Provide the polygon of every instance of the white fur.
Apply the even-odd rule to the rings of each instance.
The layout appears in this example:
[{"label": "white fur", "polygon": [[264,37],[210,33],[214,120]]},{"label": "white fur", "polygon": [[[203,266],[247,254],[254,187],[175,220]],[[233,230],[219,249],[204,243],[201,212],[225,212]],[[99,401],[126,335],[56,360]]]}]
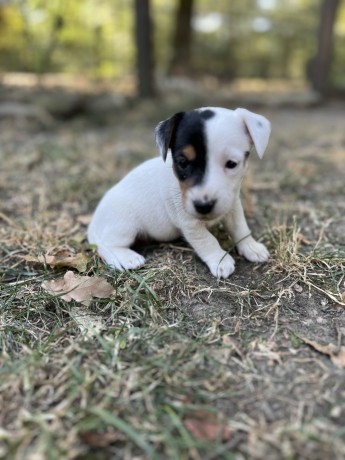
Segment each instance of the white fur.
[{"label": "white fur", "polygon": [[[239,253],[252,262],[262,262],[268,259],[269,254],[264,245],[255,241],[252,237],[245,218],[240,200],[240,185],[246,169],[245,153],[253,142],[260,157],[264,154],[270,133],[270,124],[266,118],[243,109],[231,110],[219,108],[210,108],[216,115],[205,121],[207,144],[207,164],[206,175],[201,184],[187,188],[184,201],[179,182],[173,172],[171,155],[168,154],[166,162],[159,158],[148,160],[133,170],[122,180],[105,194],[95,212],[88,230],[89,243],[96,244],[99,253],[108,265],[120,270],[137,268],[144,264],[144,258],[129,248],[138,235],[160,241],[168,241],[183,235],[199,256],[208,266],[212,274],[218,278],[226,278],[233,272],[235,267],[233,258],[221,248],[216,238],[209,232],[208,227],[222,219],[237,246]],[[206,216],[199,216],[193,204],[195,200],[217,200],[214,209]],[[225,169],[225,163],[229,160],[237,162],[238,166],[234,169]]]}]

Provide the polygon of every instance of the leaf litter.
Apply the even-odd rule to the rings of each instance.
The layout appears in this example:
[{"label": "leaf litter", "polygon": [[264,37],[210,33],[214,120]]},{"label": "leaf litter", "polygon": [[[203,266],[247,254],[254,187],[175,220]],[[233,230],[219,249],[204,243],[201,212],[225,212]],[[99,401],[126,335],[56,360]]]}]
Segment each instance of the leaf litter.
[{"label": "leaf litter", "polygon": [[232,435],[232,431],[224,422],[220,420],[219,414],[211,413],[200,409],[196,409],[184,418],[183,422],[186,429],[196,438],[205,441],[215,441],[220,440],[223,442],[228,441]]},{"label": "leaf litter", "polygon": [[309,345],[317,351],[325,355],[329,356],[332,362],[337,366],[341,368],[345,368],[345,346],[341,346],[331,343],[324,345],[321,344],[306,337],[301,336],[300,339],[304,341],[305,343]]},{"label": "leaf litter", "polygon": [[109,298],[114,293],[114,289],[111,284],[101,277],[95,276],[84,276],[76,275],[71,271],[67,271],[63,278],[57,280],[45,281],[41,285],[44,290],[55,296],[58,296],[69,303],[72,299],[85,306],[89,307],[93,298]]},{"label": "leaf litter", "polygon": [[52,255],[47,254],[35,256],[28,255],[24,256],[19,256],[24,260],[30,262],[48,265],[52,268],[57,268],[66,267],[75,268],[79,272],[86,272],[88,264],[90,260],[88,256],[84,253],[80,253],[74,254],[70,251],[65,249],[59,251]]}]

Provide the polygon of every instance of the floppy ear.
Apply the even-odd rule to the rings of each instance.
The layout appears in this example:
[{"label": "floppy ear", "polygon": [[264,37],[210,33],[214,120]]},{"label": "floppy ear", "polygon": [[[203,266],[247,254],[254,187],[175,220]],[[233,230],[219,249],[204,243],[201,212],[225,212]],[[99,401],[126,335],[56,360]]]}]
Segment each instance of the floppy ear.
[{"label": "floppy ear", "polygon": [[183,117],[185,112],[178,112],[171,117],[165,120],[160,122],[157,126],[155,130],[155,138],[157,147],[165,162],[167,155],[168,151],[171,146],[177,127],[179,123]]},{"label": "floppy ear", "polygon": [[261,115],[254,113],[242,108],[239,108],[234,111],[243,119],[246,128],[251,139],[251,141],[254,145],[256,150],[259,157],[262,158],[266,149],[270,135],[271,129],[271,125],[268,119]]}]

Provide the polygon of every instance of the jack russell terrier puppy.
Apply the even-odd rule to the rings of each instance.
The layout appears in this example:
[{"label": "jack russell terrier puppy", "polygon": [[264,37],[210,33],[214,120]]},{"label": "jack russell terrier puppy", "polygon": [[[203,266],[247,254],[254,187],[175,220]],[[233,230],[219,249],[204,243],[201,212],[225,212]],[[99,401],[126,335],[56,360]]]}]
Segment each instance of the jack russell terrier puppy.
[{"label": "jack russell terrier puppy", "polygon": [[88,230],[88,239],[91,244],[95,244],[100,255],[108,265],[118,270],[136,269],[145,263],[144,257],[129,248],[138,240],[147,238],[162,242],[171,241],[182,235],[217,278],[227,278],[235,270],[234,260],[219,244],[208,228],[222,219],[240,254],[251,262],[265,262],[270,255],[265,246],[252,237],[246,221],[240,199],[240,186],[247,168],[250,146],[254,144],[258,156],[262,158],[270,137],[270,122],[264,117],[242,108],[234,110],[208,107],[186,112],[180,112],[159,123],[156,129],[156,143],[162,158],[151,159],[138,166],[105,194],[95,211]]}]

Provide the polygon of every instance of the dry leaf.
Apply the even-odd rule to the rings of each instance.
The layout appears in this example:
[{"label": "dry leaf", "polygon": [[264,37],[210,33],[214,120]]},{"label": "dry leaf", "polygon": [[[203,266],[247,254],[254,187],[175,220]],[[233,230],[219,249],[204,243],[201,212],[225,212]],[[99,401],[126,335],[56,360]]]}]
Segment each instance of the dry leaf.
[{"label": "dry leaf", "polygon": [[226,441],[229,440],[232,434],[230,428],[226,426],[213,414],[206,411],[200,410],[196,410],[189,416],[185,418],[183,422],[186,428],[195,438],[206,441],[215,441],[219,439],[222,441]]},{"label": "dry leaf", "polygon": [[118,430],[112,430],[102,433],[93,432],[89,431],[80,433],[79,436],[82,441],[90,446],[98,448],[106,447],[118,441],[122,441],[126,439],[125,435]]},{"label": "dry leaf", "polygon": [[39,263],[44,264],[48,264],[51,268],[67,267],[74,268],[80,272],[83,272],[87,270],[87,266],[89,259],[87,255],[83,253],[72,254],[69,250],[62,250],[53,255],[40,255],[36,257],[34,256],[21,256],[21,258],[29,262]]},{"label": "dry leaf", "polygon": [[337,345],[331,343],[327,345],[323,345],[309,339],[305,337],[300,337],[304,342],[312,347],[319,352],[324,354],[330,357],[333,363],[339,367],[345,368],[345,347],[343,346],[338,347]]},{"label": "dry leaf", "polygon": [[54,295],[58,295],[68,302],[73,299],[76,301],[81,303],[86,306],[89,306],[93,297],[102,298],[108,298],[114,291],[113,287],[103,278],[95,276],[92,277],[75,275],[72,271],[67,271],[63,279],[42,282],[42,288]]}]

